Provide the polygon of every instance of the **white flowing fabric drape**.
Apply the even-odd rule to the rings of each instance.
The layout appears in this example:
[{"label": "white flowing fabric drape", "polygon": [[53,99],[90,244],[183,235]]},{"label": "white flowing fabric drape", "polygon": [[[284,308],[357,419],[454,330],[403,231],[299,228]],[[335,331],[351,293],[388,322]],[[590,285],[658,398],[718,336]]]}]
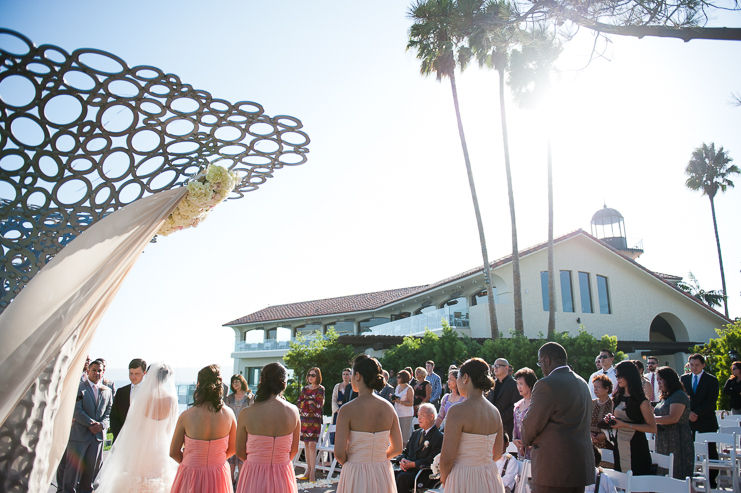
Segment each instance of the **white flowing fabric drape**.
[{"label": "white flowing fabric drape", "polygon": [[39,431],[34,470],[41,465],[42,474],[37,474],[29,489],[47,488],[66,447],[82,368],[96,328],[130,270],[158,230],[187,192],[184,187],[158,193],[132,203],[97,222],[71,242],[32,279],[0,316],[0,424],[4,422],[48,365],[58,357],[57,368],[63,383],[46,392],[36,391],[31,400],[46,399],[59,403],[45,412]]}]

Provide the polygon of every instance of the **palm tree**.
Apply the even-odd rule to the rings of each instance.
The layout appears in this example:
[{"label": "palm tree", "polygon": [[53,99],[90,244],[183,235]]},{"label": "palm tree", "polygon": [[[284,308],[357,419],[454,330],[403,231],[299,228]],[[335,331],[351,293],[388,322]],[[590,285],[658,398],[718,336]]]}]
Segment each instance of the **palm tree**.
[{"label": "palm tree", "polygon": [[457,1],[451,0],[419,0],[410,7],[409,16],[414,22],[410,29],[407,48],[416,50],[417,58],[421,60],[420,72],[426,76],[435,73],[437,80],[441,81],[446,76],[450,81],[457,122],[478,229],[484,266],[483,270],[488,300],[492,340],[498,338],[499,334],[491,278],[491,270],[487,250],[483,225],[462,122],[455,79],[456,48],[462,37],[460,29],[463,17]]},{"label": "palm tree", "polygon": [[710,291],[706,291],[700,287],[699,283],[695,276],[689,271],[689,282],[683,280],[677,283],[677,287],[681,290],[689,294],[700,301],[711,307],[720,307],[722,302],[725,300],[722,292],[717,290]]},{"label": "palm tree", "polygon": [[[555,36],[543,28],[537,27],[528,33],[521,33],[521,48],[512,50],[510,57],[510,62],[508,84],[513,91],[515,103],[521,108],[530,108],[537,107],[551,90],[551,75],[555,70],[554,65],[562,50],[561,44],[557,42]],[[548,226],[547,260],[549,304],[548,334],[549,338],[555,334],[556,328],[555,314],[556,309],[553,228],[553,193],[552,170],[552,151],[550,132],[547,137]]]},{"label": "palm tree", "polygon": [[521,279],[519,261],[515,207],[511,172],[506,114],[504,98],[504,75],[508,67],[510,47],[516,42],[519,30],[515,24],[506,22],[517,15],[516,9],[504,0],[498,0],[481,3],[476,15],[470,16],[470,23],[467,29],[468,33],[469,46],[467,51],[476,55],[480,65],[495,69],[498,73],[499,79],[499,97],[504,155],[511,223],[513,287],[515,329],[517,333],[524,334],[524,328],[522,312]]},{"label": "palm tree", "polygon": [[702,195],[707,195],[710,201],[713,222],[718,253],[722,285],[725,315],[728,319],[727,293],[715,210],[714,199],[718,191],[725,192],[728,187],[734,187],[733,182],[729,179],[731,175],[740,173],[739,167],[730,164],[732,160],[721,146],[716,152],[714,142],[708,147],[704,142],[701,147],[695,149],[685,171],[689,177],[684,184],[691,190],[702,190]]}]

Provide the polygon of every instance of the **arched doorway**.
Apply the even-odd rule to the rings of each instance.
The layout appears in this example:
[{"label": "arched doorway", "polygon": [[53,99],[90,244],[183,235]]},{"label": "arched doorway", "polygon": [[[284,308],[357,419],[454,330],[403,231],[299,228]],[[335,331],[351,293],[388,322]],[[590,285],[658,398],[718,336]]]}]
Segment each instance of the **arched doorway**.
[{"label": "arched doorway", "polygon": [[652,320],[649,331],[649,341],[656,342],[665,342],[690,341],[689,336],[686,328],[684,324],[677,316],[670,313],[661,313]]}]

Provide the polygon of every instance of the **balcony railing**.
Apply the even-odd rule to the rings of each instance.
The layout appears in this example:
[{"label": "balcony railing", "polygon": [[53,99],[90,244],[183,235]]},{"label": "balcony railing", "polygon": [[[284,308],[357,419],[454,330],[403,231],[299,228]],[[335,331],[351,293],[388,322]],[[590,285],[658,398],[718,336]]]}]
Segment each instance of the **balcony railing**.
[{"label": "balcony railing", "polygon": [[375,326],[368,332],[364,332],[364,335],[407,335],[424,332],[425,328],[432,330],[441,328],[441,319],[445,318],[452,327],[467,328],[470,326],[469,315],[467,309],[461,310],[461,308],[453,305],[402,319]]},{"label": "balcony railing", "polygon": [[283,340],[279,341],[274,339],[269,339],[263,342],[254,343],[241,341],[235,343],[235,352],[254,351],[284,350],[288,350],[290,343],[296,341],[292,337],[291,340]]}]

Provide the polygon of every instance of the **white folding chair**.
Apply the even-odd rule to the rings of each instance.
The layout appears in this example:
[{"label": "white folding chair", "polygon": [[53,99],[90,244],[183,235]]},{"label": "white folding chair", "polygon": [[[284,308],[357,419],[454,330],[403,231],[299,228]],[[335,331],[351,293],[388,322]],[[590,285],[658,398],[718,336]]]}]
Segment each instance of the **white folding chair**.
[{"label": "white folding chair", "polygon": [[614,457],[614,453],[612,450],[608,449],[600,449],[602,457],[602,461],[604,462],[613,463],[613,465],[615,460]]},{"label": "white folding chair", "polygon": [[739,424],[741,421],[741,415],[734,415],[730,414],[732,415],[726,415],[720,420],[719,421],[719,425],[723,427],[724,424],[729,425],[734,422],[737,424],[735,426],[739,426]]},{"label": "white folding chair", "polygon": [[516,455],[518,454],[518,450],[515,444],[511,442],[510,442],[506,450],[506,452]]},{"label": "white folding chair", "polygon": [[668,455],[660,454],[655,452],[651,452],[652,464],[655,464],[664,469],[668,469],[668,474],[665,476],[673,477],[674,461],[674,456],[673,452]]},{"label": "white folding chair", "polygon": [[602,468],[602,473],[610,478],[616,488],[617,489],[623,491],[627,490],[628,486],[627,484],[628,478],[627,474],[611,469]]},{"label": "white folding chair", "polygon": [[294,467],[302,467],[304,470],[304,476],[308,471],[308,465],[306,461],[300,460],[301,454],[303,450],[305,454],[305,446],[303,441],[300,441],[298,451],[294,458],[293,463]]},{"label": "white folding chair", "polygon": [[[336,432],[336,425],[330,424],[325,426],[325,431],[317,445],[316,469],[324,471],[327,471],[327,479],[331,479],[333,474],[336,472],[338,463],[334,454],[334,445],[331,444],[330,438],[330,434]],[[331,456],[332,460],[330,466],[323,465],[323,460],[326,456],[327,460]]]},{"label": "white folding chair", "polygon": [[[735,492],[739,492],[739,470],[736,447],[737,443],[737,437],[735,433],[696,433],[696,440],[705,442],[706,444],[715,442],[719,452],[728,447],[727,458],[711,459],[706,455],[706,460],[707,464],[704,471],[709,485],[709,470],[719,470],[718,482],[720,483],[725,479],[729,479]],[[727,473],[730,478],[723,474]]]},{"label": "white folding chair", "polygon": [[653,438],[647,438],[648,446],[649,444],[649,449],[651,452],[655,452],[655,439]]},{"label": "white folding chair", "polygon": [[691,479],[687,477],[684,481],[672,478],[660,476],[633,476],[632,470],[627,473],[627,484],[626,493],[641,492],[666,493],[692,493]]},{"label": "white folding chair", "polygon": [[519,476],[517,480],[515,489],[515,493],[524,493],[528,491],[527,487],[532,477],[531,463],[530,460],[524,460],[521,465]]}]

